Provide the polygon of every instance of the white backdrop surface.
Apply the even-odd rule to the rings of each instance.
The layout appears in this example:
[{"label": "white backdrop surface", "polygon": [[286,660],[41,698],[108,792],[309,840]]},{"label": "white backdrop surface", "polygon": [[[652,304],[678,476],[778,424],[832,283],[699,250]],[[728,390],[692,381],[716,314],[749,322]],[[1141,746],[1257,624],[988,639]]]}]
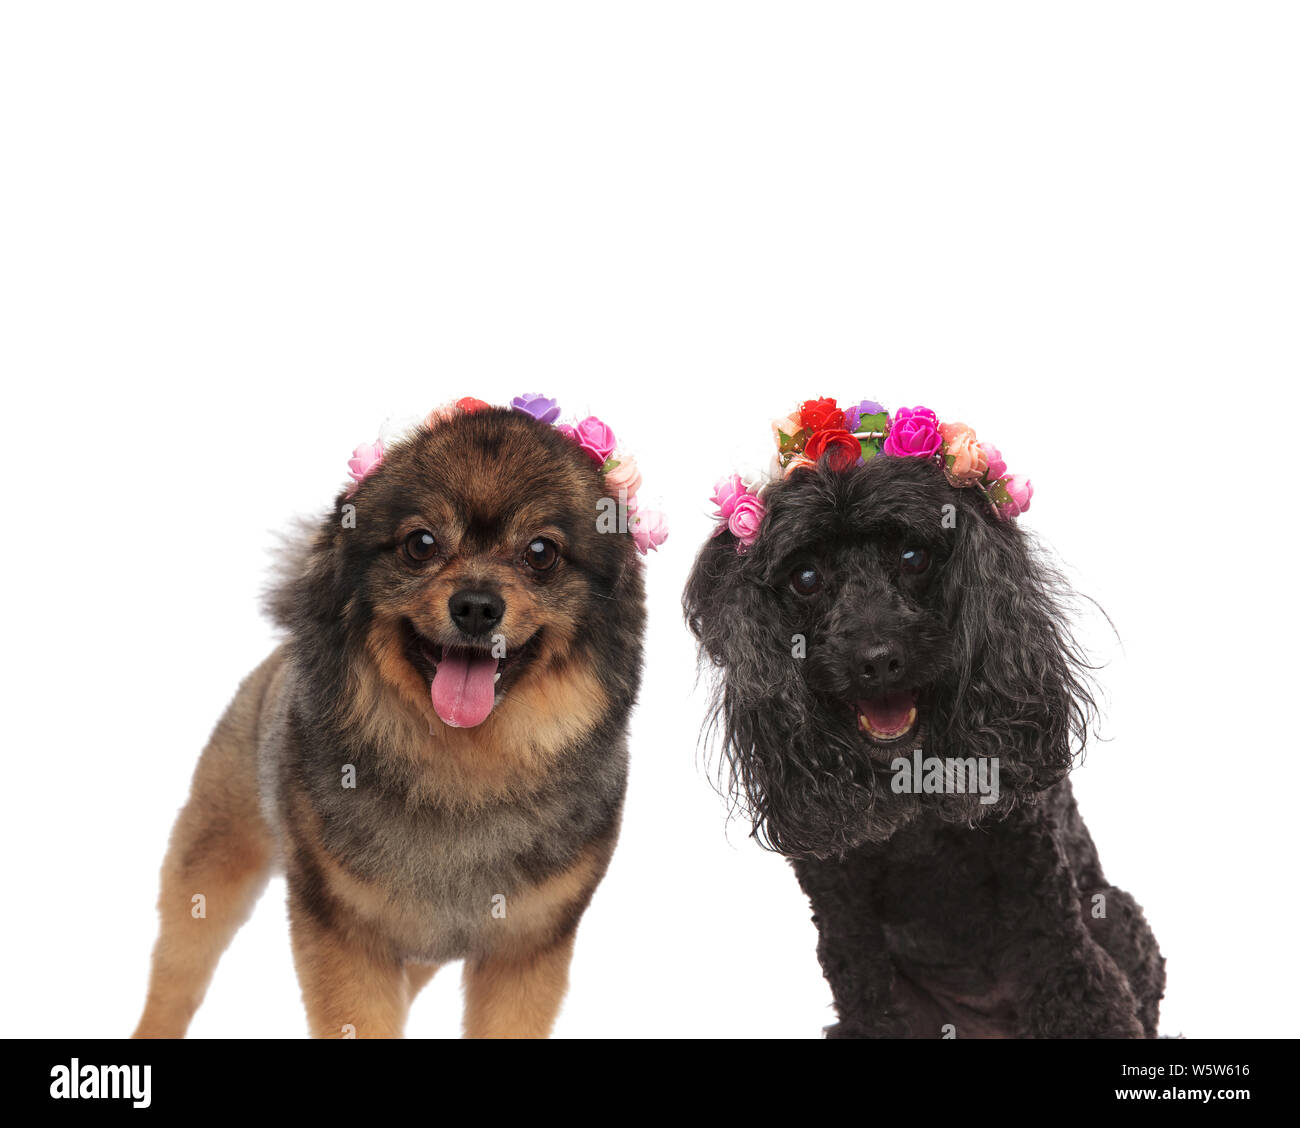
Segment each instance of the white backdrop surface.
[{"label": "white backdrop surface", "polygon": [[[199,750],[238,681],[275,642],[257,606],[275,530],[329,504],[350,450],[383,423],[466,393],[497,402],[534,390],[606,419],[633,450],[674,531],[648,568],[651,625],[622,844],[585,920],[559,1036],[814,1036],[832,1018],[807,907],[787,866],[727,822],[696,748],[705,703],[678,600],[695,549],[707,534],[710,485],[724,471],[768,458],[768,420],[809,395],[928,405],[992,438],[1037,487],[1026,521],[1119,628],[1087,624],[1110,699],[1104,733],[1074,780],[1108,876],[1143,903],[1169,962],[1163,1031],[1194,1036],[1288,1034],[1295,1005],[1293,496],[1298,235],[1296,15],[1286,4],[1090,4],[296,4],[8,6],[0,18],[0,345],[7,465],[4,536],[6,769],[3,982],[11,1035],[125,1035],[143,1000],[158,863]],[[279,881],[222,962],[194,1035],[304,1034]],[[446,969],[414,1007],[410,1035],[458,1032],[458,971]]]}]

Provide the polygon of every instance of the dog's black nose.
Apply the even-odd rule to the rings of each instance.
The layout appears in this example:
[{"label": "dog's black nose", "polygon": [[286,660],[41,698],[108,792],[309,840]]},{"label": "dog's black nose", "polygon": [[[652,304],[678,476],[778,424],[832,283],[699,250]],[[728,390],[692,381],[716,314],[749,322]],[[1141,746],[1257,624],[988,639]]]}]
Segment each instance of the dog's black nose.
[{"label": "dog's black nose", "polygon": [[449,612],[452,619],[463,632],[470,636],[479,636],[501,621],[505,611],[505,603],[501,597],[491,592],[463,588],[449,598]]},{"label": "dog's black nose", "polygon": [[861,675],[868,688],[879,690],[896,689],[902,682],[906,672],[904,655],[901,645],[895,642],[869,646],[862,654]]}]

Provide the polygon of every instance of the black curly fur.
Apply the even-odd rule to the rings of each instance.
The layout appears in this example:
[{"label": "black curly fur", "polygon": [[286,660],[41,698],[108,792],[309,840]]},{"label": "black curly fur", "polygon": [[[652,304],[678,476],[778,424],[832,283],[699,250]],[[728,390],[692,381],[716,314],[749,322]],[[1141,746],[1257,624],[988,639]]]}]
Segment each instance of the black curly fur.
[{"label": "black curly fur", "polygon": [[[743,553],[725,530],[702,548],[684,594],[685,615],[705,658],[720,670],[709,725],[720,738],[729,786],[762,844],[791,858],[821,931],[819,954],[839,1012],[838,1035],[1155,1036],[1164,965],[1139,908],[1127,894],[1106,885],[1066,779],[1096,716],[1088,666],[1069,629],[1068,589],[1016,523],[996,520],[978,491],[949,486],[938,464],[923,459],[880,457],[849,471],[802,470],[766,489],[767,513],[757,542]],[[857,705],[877,692],[863,675],[865,651],[884,646],[900,659],[899,688],[915,695],[920,727],[902,745],[877,742],[859,730]],[[1001,790],[995,804],[974,793],[899,794],[891,786],[894,759],[918,747],[930,756],[997,763]],[[822,576],[822,591],[802,596],[790,584],[791,573],[810,565]],[[930,567],[911,575],[899,565],[904,549],[927,550]]]}]

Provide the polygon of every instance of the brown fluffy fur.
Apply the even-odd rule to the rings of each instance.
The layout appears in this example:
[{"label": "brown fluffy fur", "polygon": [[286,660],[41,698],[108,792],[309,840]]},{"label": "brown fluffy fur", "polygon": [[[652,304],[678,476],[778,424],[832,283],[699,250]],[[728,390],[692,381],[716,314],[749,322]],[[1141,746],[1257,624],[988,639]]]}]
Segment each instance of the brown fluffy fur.
[{"label": "brown fluffy fur", "polygon": [[[286,872],[293,951],[313,1036],[400,1036],[413,998],[442,963],[464,959],[467,1036],[545,1036],[564,996],[577,925],[609,862],[616,841],[626,775],[626,722],[639,681],[644,589],[630,537],[597,530],[604,481],[585,455],[551,428],[517,413],[494,410],[445,421],[390,449],[381,468],[351,494],[342,494],[307,543],[301,543],[270,605],[289,637],[243,684],[200,759],[189,800],[177,820],[162,871],[160,923],[148,994],[136,1036],[181,1037],[202,999],[219,958],[277,866]],[[448,612],[449,596],[467,586],[495,591],[507,605],[498,630],[519,661],[489,717],[476,728],[449,728],[431,706],[428,675],[412,657],[412,638],[440,645],[464,642]],[[554,539],[563,553],[555,571],[542,576],[526,567],[520,548],[539,535]],[[438,559],[418,566],[401,554],[401,543],[416,528],[437,536]],[[206,916],[192,916],[194,894],[205,897]],[[345,764],[356,772],[356,788],[342,787]]]}]

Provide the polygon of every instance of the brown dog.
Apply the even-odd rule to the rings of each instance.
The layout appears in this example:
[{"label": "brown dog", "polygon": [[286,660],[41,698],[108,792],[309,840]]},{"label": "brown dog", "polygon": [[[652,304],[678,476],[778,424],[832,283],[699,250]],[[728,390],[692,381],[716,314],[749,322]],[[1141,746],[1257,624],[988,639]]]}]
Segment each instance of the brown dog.
[{"label": "brown dog", "polygon": [[639,685],[644,608],[642,570],[627,530],[601,531],[611,492],[588,455],[556,429],[521,412],[492,408],[438,419],[398,444],[291,554],[288,577],[271,593],[270,608],[289,638],[246,679],[203,753],[163,865],[158,938],[139,1036],[182,1036],[204,995],[215,965],[276,867],[286,872],[293,951],[313,1036],[400,1036],[410,1002],[441,963],[465,959],[466,1035],[545,1036],[562,1002],[577,925],[608,864],[617,837],[626,777],[626,723]]}]

